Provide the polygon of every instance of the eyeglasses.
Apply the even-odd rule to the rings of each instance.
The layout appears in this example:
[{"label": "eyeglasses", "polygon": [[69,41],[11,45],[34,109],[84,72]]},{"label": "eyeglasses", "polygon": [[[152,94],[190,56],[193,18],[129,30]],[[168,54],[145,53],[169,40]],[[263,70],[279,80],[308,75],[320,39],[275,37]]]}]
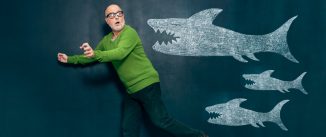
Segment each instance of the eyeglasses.
[{"label": "eyeglasses", "polygon": [[112,19],[116,17],[116,16],[121,17],[124,15],[123,11],[119,11],[115,13],[110,13],[106,15],[106,18]]}]

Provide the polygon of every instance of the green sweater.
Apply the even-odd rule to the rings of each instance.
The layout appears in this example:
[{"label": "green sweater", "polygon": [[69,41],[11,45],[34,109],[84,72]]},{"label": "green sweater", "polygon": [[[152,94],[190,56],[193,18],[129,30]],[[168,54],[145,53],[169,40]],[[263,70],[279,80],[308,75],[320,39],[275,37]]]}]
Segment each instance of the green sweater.
[{"label": "green sweater", "polygon": [[112,62],[114,67],[117,72],[120,79],[126,88],[128,93],[131,94],[136,92],[154,83],[159,82],[159,76],[157,72],[154,68],[152,64],[145,54],[141,40],[136,31],[131,27],[125,24],[125,26],[116,39],[112,41],[113,32],[112,32],[105,36],[99,43],[94,50],[94,57],[88,58],[83,55],[76,55],[68,57],[68,63],[77,64],[85,64],[90,63],[95,61],[102,62]]}]

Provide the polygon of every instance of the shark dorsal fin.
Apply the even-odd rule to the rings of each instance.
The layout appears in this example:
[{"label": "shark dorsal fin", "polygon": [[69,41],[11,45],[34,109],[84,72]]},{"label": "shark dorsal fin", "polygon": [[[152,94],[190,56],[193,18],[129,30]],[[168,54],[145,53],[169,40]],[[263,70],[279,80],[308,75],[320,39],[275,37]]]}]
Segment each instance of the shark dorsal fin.
[{"label": "shark dorsal fin", "polygon": [[227,103],[233,106],[240,106],[241,103],[247,100],[248,99],[242,98],[238,98],[231,100]]},{"label": "shark dorsal fin", "polygon": [[271,76],[271,74],[275,71],[273,70],[267,70],[261,73],[261,74],[265,76]]},{"label": "shark dorsal fin", "polygon": [[212,9],[207,9],[194,14],[195,15],[193,15],[188,19],[196,20],[200,21],[205,24],[212,24],[212,23],[216,17],[221,11],[222,13],[222,9],[214,8],[210,8]]}]

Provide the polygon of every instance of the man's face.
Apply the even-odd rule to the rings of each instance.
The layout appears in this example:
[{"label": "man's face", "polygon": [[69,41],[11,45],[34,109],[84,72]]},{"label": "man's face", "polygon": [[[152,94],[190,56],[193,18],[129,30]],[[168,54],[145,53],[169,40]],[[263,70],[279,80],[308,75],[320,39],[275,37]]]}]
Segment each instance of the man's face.
[{"label": "man's face", "polygon": [[105,11],[105,19],[106,23],[110,26],[113,31],[118,32],[122,30],[125,24],[124,14],[120,7],[116,5],[110,5],[110,7],[109,5]]}]

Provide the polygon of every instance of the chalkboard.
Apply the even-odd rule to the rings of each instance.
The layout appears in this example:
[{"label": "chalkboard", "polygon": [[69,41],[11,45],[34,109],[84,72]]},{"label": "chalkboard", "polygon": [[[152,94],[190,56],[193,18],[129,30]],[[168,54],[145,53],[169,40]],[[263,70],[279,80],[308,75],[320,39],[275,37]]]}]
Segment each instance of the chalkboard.
[{"label": "chalkboard", "polygon": [[[321,0],[214,0],[172,0],[156,1],[152,0],[132,1],[122,0],[118,1],[66,0],[49,0],[13,1],[1,1],[1,41],[0,110],[0,137],[99,137],[105,136],[116,137],[121,136],[121,100],[127,94],[110,63],[104,64],[96,63],[88,65],[64,65],[58,62],[56,56],[59,51],[69,55],[83,54],[79,47],[83,42],[89,42],[93,48],[110,30],[104,21],[104,8],[111,3],[118,3],[124,11],[127,24],[135,28],[142,40],[145,51],[160,75],[162,93],[162,97],[170,114],[178,120],[194,128],[203,130],[211,137],[225,136],[232,137],[250,137],[254,136],[279,137],[322,137],[326,136],[323,132],[326,112],[324,104],[326,93],[326,13],[326,2]],[[171,19],[188,19],[197,13],[210,9],[209,14],[219,11],[212,19],[211,25],[247,36],[264,36],[275,31],[290,20],[282,44],[286,44],[293,58],[290,59],[277,52],[256,52],[253,56],[248,54],[235,57],[231,55],[183,54],[171,54],[155,49],[156,42],[167,44],[177,40],[176,35],[169,35],[165,33],[155,32],[151,19],[169,20],[164,25],[171,23]],[[280,126],[279,122],[268,121],[248,123],[242,125],[222,122],[208,122],[211,117],[221,117],[221,113],[217,114],[208,113],[214,110],[214,105],[224,106],[229,114],[239,111],[228,107],[232,100],[239,103],[238,109],[257,113],[236,113],[238,117],[228,117],[230,121],[236,121],[235,118],[242,117],[256,120],[266,117],[253,115],[267,113],[280,103],[279,116],[284,127]],[[235,39],[228,40],[230,48],[236,45],[243,51],[248,51],[247,46],[260,47],[265,43],[271,42],[271,45],[277,45],[278,38],[272,41],[275,35],[267,40],[253,39],[237,43],[233,43],[241,38],[212,31],[208,33],[201,33],[202,28],[195,28],[206,23],[204,16],[200,15],[192,24],[177,31],[188,31],[192,39],[198,38],[197,34],[203,37],[213,40],[230,36]],[[279,85],[285,81],[292,81],[302,76],[299,83],[303,86],[290,89],[263,89],[246,87],[245,84],[252,84],[254,80],[251,76],[262,76],[263,71],[266,77],[259,79],[256,83],[263,82],[266,86],[259,87],[271,87]],[[172,136],[154,127],[144,114],[144,122],[142,126],[141,136],[167,137]],[[280,81],[276,84],[265,79],[269,77]],[[276,113],[266,118],[277,117]],[[186,43],[178,46],[190,46]],[[198,45],[206,43],[202,41]],[[180,34],[179,38],[185,37]],[[163,26],[157,22],[158,26]],[[217,43],[211,41],[207,43]]]}]

